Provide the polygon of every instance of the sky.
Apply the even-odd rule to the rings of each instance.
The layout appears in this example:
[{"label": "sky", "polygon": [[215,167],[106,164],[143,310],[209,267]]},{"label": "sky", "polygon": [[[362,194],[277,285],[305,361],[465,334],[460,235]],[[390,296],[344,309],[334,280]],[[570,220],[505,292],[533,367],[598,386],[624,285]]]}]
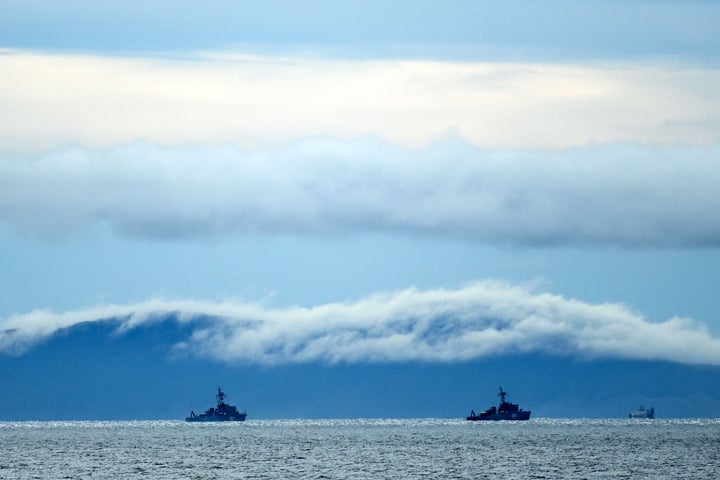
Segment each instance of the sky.
[{"label": "sky", "polygon": [[[307,1],[231,2],[7,1],[0,2],[0,323],[0,363],[26,369],[7,384],[19,389],[37,380],[36,362],[53,361],[59,379],[75,375],[60,352],[53,358],[45,350],[76,334],[83,325],[113,323],[112,332],[92,330],[100,342],[168,328],[125,352],[162,344],[157,363],[181,357],[244,372],[271,388],[289,380],[279,371],[318,378],[317,368],[328,369],[327,389],[343,384],[343,370],[381,368],[381,382],[427,367],[440,373],[505,358],[551,359],[571,362],[653,362],[716,371],[720,364],[720,115],[720,3],[709,1],[544,1],[353,2]],[[492,398],[500,379],[472,378]],[[529,379],[518,378],[508,389],[522,390]],[[146,384],[168,373],[142,374]],[[67,340],[66,351],[83,344]]]}]

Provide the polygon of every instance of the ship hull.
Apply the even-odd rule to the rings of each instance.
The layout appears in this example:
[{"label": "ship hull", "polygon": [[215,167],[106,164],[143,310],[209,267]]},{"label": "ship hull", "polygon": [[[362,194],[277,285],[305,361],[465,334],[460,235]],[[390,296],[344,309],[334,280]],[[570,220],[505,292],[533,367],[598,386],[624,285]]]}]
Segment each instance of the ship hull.
[{"label": "ship hull", "polygon": [[186,417],[186,422],[244,422],[246,418],[246,414],[242,414],[235,416],[205,416],[201,415]]},{"label": "ship hull", "polygon": [[654,412],[635,412],[637,413],[633,413],[629,414],[629,418],[634,419],[654,419]]},{"label": "ship hull", "polygon": [[473,415],[466,417],[466,420],[471,421],[499,421],[503,420],[514,421],[524,421],[530,419],[531,411],[518,411],[520,412],[504,413],[499,413],[488,415]]}]

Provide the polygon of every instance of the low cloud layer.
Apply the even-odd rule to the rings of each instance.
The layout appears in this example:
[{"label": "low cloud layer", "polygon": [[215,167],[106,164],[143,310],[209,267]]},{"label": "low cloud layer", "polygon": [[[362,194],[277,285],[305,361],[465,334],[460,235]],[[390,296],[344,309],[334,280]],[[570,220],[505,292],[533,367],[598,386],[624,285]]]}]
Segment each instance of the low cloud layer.
[{"label": "low cloud layer", "polygon": [[435,362],[453,362],[507,354],[541,353],[587,359],[612,358],[663,360],[692,364],[720,364],[720,339],[712,337],[705,327],[689,319],[675,318],[655,324],[619,304],[590,304],[520,286],[488,281],[453,290],[407,290],[375,294],[356,301],[306,307],[274,308],[259,303],[178,301],[158,300],[123,306],[114,305],[63,313],[40,311],[14,316],[0,322],[0,353],[21,355],[62,329],[86,322],[114,320],[120,333],[157,321],[170,319],[189,325],[192,333],[174,347],[176,352],[213,358],[219,361],[269,365],[305,362],[349,363],[422,361]]},{"label": "low cloud layer", "polygon": [[181,58],[100,56],[0,50],[0,149],[27,152],[47,151],[70,144],[91,148],[108,148],[140,139],[163,145],[228,143],[245,148],[276,146],[312,136],[329,136],[346,139],[374,135],[390,143],[416,148],[452,132],[473,144],[488,148],[561,148],[618,141],[661,144],[706,143],[720,141],[720,69],[673,62],[516,63],[490,62],[447,62],[420,60],[331,60],[303,57],[265,57],[216,52]]},{"label": "low cloud layer", "polygon": [[75,148],[29,158],[0,155],[0,223],[21,233],[49,238],[102,225],[125,235],[146,238],[181,238],[236,234],[340,235],[366,233],[448,236],[495,244],[538,245],[588,245],[712,247],[720,246],[720,145],[663,148],[628,144],[584,147],[556,152],[485,150],[453,137],[421,149],[398,148],[374,137],[358,141],[315,139],[269,150],[243,151],[233,147],[163,147],[140,142],[104,152]]}]

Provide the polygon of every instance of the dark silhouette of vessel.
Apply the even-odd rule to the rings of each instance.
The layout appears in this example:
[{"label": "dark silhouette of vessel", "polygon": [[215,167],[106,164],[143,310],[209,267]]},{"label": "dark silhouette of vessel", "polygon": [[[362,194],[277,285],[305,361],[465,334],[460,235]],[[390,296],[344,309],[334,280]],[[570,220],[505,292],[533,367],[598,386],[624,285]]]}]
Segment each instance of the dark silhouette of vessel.
[{"label": "dark silhouette of vessel", "polygon": [[236,421],[245,421],[247,414],[244,412],[239,412],[236,407],[225,403],[226,395],[219,386],[216,394],[217,406],[209,408],[204,413],[196,414],[192,410],[190,416],[186,417],[186,422],[213,422]]},{"label": "dark silhouette of vessel", "polygon": [[514,404],[506,401],[506,397],[507,393],[500,386],[499,391],[500,403],[498,407],[493,406],[483,412],[476,414],[472,409],[470,415],[465,419],[469,421],[488,421],[511,420],[529,420],[532,411],[526,411],[519,408],[518,404]]},{"label": "dark silhouette of vessel", "polygon": [[654,407],[649,408],[651,409],[646,410],[644,406],[640,406],[638,410],[629,414],[629,418],[640,419],[654,419]]}]

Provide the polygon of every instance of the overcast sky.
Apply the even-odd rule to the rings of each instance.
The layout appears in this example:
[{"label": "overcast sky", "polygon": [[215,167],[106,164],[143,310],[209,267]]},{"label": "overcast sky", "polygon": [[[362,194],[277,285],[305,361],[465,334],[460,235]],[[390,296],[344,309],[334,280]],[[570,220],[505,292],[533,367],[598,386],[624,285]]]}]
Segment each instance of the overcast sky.
[{"label": "overcast sky", "polygon": [[465,2],[238,2],[216,0],[203,2],[81,2],[4,1],[0,8],[0,290],[0,353],[25,355],[62,326],[117,317],[125,329],[168,313],[195,326],[192,335],[176,346],[199,356],[246,363],[460,361],[499,354],[537,352],[584,358],[625,358],[720,364],[720,135],[720,4],[711,1]]}]

